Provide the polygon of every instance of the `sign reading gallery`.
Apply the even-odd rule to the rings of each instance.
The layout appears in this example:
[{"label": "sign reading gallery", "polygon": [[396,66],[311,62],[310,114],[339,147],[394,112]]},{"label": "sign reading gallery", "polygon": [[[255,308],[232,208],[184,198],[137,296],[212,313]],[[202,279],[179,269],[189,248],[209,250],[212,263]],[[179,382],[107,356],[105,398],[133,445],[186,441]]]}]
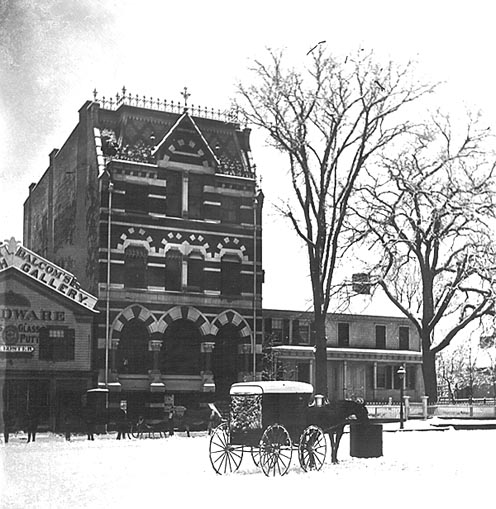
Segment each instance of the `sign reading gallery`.
[{"label": "sign reading gallery", "polygon": [[30,251],[17,243],[14,238],[9,241],[0,245],[0,271],[7,268],[12,267],[23,272],[33,279],[39,282],[81,305],[89,309],[94,310],[97,302],[97,298],[81,289],[80,285],[75,276],[69,272]]}]

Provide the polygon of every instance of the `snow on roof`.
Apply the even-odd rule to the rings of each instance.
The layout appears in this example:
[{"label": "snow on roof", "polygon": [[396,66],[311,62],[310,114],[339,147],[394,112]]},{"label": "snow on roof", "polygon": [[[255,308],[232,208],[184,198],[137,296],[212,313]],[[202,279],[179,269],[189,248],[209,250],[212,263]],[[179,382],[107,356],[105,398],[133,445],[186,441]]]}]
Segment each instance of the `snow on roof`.
[{"label": "snow on roof", "polygon": [[231,386],[230,395],[241,394],[264,394],[271,393],[275,394],[290,393],[298,393],[313,394],[313,387],[311,384],[303,382],[285,381],[260,381],[256,382],[250,382],[236,383]]}]

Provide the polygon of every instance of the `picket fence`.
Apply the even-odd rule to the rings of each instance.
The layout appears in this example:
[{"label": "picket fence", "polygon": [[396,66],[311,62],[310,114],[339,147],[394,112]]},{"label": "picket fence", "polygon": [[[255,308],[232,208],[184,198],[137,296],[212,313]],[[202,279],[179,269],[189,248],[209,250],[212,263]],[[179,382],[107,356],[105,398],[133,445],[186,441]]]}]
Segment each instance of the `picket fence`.
[{"label": "picket fence", "polygon": [[[493,399],[477,400],[460,400],[455,403],[449,403],[441,402],[431,405],[427,403],[427,398],[423,398],[422,402],[411,402],[408,397],[405,397],[404,410],[404,419],[426,419],[430,417],[471,418],[481,419],[496,418],[496,403]],[[367,402],[366,405],[369,413],[369,417],[373,419],[392,419],[396,420],[400,419],[400,405],[398,401],[390,401],[388,402]]]}]

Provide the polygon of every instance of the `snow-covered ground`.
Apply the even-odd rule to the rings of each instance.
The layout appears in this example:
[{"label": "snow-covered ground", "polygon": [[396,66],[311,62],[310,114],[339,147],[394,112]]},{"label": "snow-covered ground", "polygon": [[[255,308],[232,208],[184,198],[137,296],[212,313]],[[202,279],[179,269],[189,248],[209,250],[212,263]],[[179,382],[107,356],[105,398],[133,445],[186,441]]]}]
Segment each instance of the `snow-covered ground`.
[{"label": "snow-covered ground", "polygon": [[315,506],[329,508],[430,508],[441,505],[450,509],[461,507],[494,507],[494,494],[496,447],[496,430],[460,431],[419,431],[431,427],[420,421],[409,421],[405,427],[412,432],[386,432],[398,428],[398,424],[385,424],[383,438],[384,457],[371,459],[352,458],[349,454],[349,434],[344,436],[340,450],[340,465],[331,465],[329,456],[321,472],[303,473],[294,455],[289,473],[285,477],[268,478],[255,466],[249,454],[245,454],[239,472],[226,476],[216,475],[210,464],[208,452],[209,438],[205,433],[188,438],[180,434],[166,439],[115,440],[115,434],[96,437],[94,443],[79,435],[67,443],[60,435],[41,433],[35,443],[27,444],[24,435],[17,435],[7,444],[0,443],[0,508],[144,508],[148,507],[215,508],[310,508]]}]

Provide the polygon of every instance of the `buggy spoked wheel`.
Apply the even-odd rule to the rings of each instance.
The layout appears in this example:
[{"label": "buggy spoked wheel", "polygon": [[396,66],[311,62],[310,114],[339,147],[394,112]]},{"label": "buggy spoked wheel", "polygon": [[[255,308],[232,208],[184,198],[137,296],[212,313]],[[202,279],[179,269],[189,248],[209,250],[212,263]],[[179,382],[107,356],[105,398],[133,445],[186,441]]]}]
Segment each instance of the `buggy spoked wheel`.
[{"label": "buggy spoked wheel", "polygon": [[303,431],[300,437],[300,442],[298,448],[298,453],[300,465],[304,471],[317,470],[321,469],[325,460],[327,452],[327,445],[324,434],[321,428],[311,425]]},{"label": "buggy spoked wheel", "polygon": [[223,423],[216,427],[210,440],[209,453],[210,459],[212,466],[217,473],[222,475],[234,472],[238,469],[241,463],[243,455],[243,446],[233,445],[230,442],[230,433],[227,423]]},{"label": "buggy spoked wheel", "polygon": [[251,447],[251,455],[254,463],[257,468],[260,464],[260,449],[257,447]]},{"label": "buggy spoked wheel", "polygon": [[287,473],[291,462],[292,454],[292,446],[291,439],[288,432],[283,425],[275,424],[265,430],[260,441],[260,465],[265,475],[268,476],[283,475]]}]

